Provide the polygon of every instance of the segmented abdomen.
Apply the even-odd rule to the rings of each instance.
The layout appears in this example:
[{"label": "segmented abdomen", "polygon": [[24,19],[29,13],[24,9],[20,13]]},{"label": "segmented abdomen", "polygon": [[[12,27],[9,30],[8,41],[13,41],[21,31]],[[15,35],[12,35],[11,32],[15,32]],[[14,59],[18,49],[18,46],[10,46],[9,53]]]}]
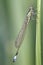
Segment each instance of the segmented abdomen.
[{"label": "segmented abdomen", "polygon": [[22,42],[24,38],[25,31],[30,20],[32,13],[33,10],[31,9],[29,13],[28,11],[28,13],[25,20],[19,33],[18,36],[15,41],[15,47],[18,48],[20,47]]}]

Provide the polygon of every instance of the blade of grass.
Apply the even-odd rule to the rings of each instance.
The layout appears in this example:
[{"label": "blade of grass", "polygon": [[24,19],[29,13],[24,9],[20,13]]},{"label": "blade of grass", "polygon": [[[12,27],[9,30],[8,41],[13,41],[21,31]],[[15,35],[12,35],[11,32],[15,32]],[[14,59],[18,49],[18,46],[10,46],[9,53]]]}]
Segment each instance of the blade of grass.
[{"label": "blade of grass", "polygon": [[41,0],[37,0],[37,18],[36,22],[37,20],[36,29],[36,65],[41,65],[41,20],[40,22],[41,18]]}]

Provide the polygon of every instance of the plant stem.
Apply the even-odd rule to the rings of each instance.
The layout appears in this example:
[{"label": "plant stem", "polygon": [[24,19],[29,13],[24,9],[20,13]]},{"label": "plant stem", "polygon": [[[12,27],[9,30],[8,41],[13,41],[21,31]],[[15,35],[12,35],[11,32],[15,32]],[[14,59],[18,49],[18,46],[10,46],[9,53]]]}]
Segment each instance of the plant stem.
[{"label": "plant stem", "polygon": [[36,29],[36,65],[41,65],[41,0],[37,0],[37,18],[36,22],[37,20]]}]

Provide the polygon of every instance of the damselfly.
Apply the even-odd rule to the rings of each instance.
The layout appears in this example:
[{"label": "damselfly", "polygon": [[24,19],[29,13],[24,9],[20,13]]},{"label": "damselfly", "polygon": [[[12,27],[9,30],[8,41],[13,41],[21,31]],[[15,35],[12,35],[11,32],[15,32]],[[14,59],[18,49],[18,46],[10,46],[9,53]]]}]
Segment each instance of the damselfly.
[{"label": "damselfly", "polygon": [[30,21],[32,15],[33,17],[34,13],[33,7],[30,7],[30,8],[27,14],[23,24],[21,29],[15,41],[15,46],[17,49],[17,51],[13,59],[13,62],[17,61],[16,60],[16,58],[18,54],[19,49],[21,45],[24,38],[24,34],[28,24]]}]

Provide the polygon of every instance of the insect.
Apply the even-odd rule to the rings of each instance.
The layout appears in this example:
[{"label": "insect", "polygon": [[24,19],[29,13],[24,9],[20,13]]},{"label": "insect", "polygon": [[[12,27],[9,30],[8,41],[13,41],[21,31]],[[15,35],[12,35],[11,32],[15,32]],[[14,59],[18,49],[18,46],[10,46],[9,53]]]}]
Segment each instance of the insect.
[{"label": "insect", "polygon": [[30,7],[30,8],[27,14],[23,24],[21,29],[15,41],[15,46],[17,49],[17,51],[13,59],[13,62],[15,62],[18,54],[19,49],[21,45],[24,38],[25,31],[29,22],[30,22],[31,18],[32,15],[33,17],[34,13],[33,7]]}]

